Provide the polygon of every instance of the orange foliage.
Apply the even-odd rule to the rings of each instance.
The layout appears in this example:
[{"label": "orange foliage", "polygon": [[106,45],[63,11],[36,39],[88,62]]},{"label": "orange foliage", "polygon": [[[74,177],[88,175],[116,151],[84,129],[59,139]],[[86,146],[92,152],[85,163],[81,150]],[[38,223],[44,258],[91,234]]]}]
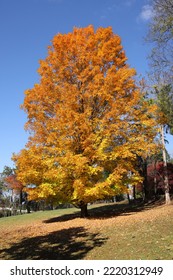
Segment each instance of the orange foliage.
[{"label": "orange foliage", "polygon": [[[105,28],[100,27],[95,32],[92,25],[85,28],[74,28],[73,33],[63,34],[58,34],[52,39],[52,44],[48,49],[48,55],[45,60],[40,61],[40,67],[38,71],[40,75],[40,82],[31,89],[25,92],[25,99],[22,107],[28,115],[28,121],[25,127],[32,133],[27,145],[27,148],[14,157],[18,171],[18,178],[25,184],[34,184],[38,187],[31,190],[31,197],[38,198],[50,197],[63,201],[78,202],[82,200],[86,203],[97,199],[115,195],[126,191],[127,184],[142,181],[136,169],[136,155],[145,156],[150,155],[155,148],[154,138],[156,134],[154,116],[156,109],[154,105],[149,105],[143,98],[134,81],[135,70],[130,68],[126,62],[127,60],[119,36],[114,34],[111,27]],[[132,175],[128,176],[130,170]]]},{"label": "orange foliage", "polygon": [[19,193],[20,192],[23,190],[24,186],[18,179],[17,181],[17,178],[15,174],[13,174],[8,176],[4,179],[6,184],[8,188],[12,189]]}]

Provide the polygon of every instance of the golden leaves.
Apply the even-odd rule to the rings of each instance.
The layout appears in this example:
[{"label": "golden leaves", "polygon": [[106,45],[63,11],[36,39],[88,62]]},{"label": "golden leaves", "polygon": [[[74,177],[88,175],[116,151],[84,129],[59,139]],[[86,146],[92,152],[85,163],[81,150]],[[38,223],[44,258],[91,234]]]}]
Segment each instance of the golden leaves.
[{"label": "golden leaves", "polygon": [[[148,106],[142,99],[140,92],[137,88],[134,81],[135,70],[130,68],[126,63],[126,57],[119,36],[114,34],[111,27],[105,28],[100,27],[95,32],[92,25],[85,28],[74,28],[72,33],[55,35],[49,48],[48,55],[45,60],[40,61],[39,73],[41,77],[40,82],[30,90],[26,91],[24,103],[22,107],[28,114],[27,127],[32,133],[26,149],[22,151],[16,158],[16,164],[18,168],[18,175],[22,182],[35,184],[37,188],[31,191],[38,197],[53,197],[63,200],[83,200],[88,202],[125,191],[128,182],[132,183],[142,180],[135,170],[136,155],[148,154],[154,146],[153,142],[156,133],[155,128],[156,124],[154,119],[155,109],[153,105]],[[131,169],[134,174],[129,180],[128,173]]]}]

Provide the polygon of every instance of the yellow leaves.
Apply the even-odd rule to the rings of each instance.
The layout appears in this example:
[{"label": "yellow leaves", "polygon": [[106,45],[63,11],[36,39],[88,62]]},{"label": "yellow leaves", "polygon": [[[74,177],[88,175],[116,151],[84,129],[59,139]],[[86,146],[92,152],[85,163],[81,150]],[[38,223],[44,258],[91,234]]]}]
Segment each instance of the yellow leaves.
[{"label": "yellow leaves", "polygon": [[108,185],[106,182],[100,182],[96,184],[91,187],[86,189],[85,194],[87,200],[88,198],[88,201],[94,201],[98,199],[102,199],[113,196],[115,193]]},{"label": "yellow leaves", "polygon": [[84,196],[85,190],[85,186],[82,181],[81,179],[77,179],[75,180],[74,180],[73,184],[73,188],[74,190],[72,196],[72,200],[76,200],[80,198],[83,198]]},{"label": "yellow leaves", "polygon": [[[148,106],[142,97],[134,82],[135,70],[130,68],[126,63],[126,57],[119,36],[114,34],[111,27],[106,28],[100,27],[95,31],[93,25],[85,28],[74,28],[72,33],[55,35],[49,48],[48,55],[45,60],[40,61],[39,73],[41,77],[40,82],[31,89],[26,91],[24,103],[22,107],[28,114],[28,121],[26,126],[32,133],[26,148],[15,158],[16,165],[18,169],[18,177],[26,184],[33,184],[38,187],[31,190],[33,197],[40,199],[48,197],[64,200],[82,200],[87,202],[124,192],[128,181],[132,183],[141,180],[135,171],[136,157],[146,155],[154,149],[153,141],[156,134],[156,122],[152,117],[156,110],[152,105]],[[128,171],[132,171],[134,175],[128,178]]]},{"label": "yellow leaves", "polygon": [[104,171],[103,167],[99,166],[89,166],[89,173],[91,176],[95,175],[99,175],[100,177],[100,174],[104,172]]},{"label": "yellow leaves", "polygon": [[35,201],[41,200],[45,200],[55,197],[57,195],[56,190],[56,189],[53,184],[47,183],[43,183],[39,185],[39,186],[31,188],[25,188],[25,190],[29,195],[29,200],[37,200]]},{"label": "yellow leaves", "polygon": [[44,199],[48,197],[52,196],[52,197],[56,195],[56,191],[54,190],[56,190],[52,184],[48,183],[43,183],[39,186],[39,190],[38,197],[40,199]]}]

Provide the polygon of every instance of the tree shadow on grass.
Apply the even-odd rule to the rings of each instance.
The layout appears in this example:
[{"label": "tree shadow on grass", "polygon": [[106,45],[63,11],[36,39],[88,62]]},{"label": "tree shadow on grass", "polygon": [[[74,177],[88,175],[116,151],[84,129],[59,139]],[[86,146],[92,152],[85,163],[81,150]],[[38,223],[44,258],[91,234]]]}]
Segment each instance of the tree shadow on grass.
[{"label": "tree shadow on grass", "polygon": [[[99,204],[96,204],[94,208],[88,209],[89,217],[88,215],[87,219],[104,219],[120,215],[130,215],[131,212],[136,211],[142,211],[143,209],[143,205],[130,205],[126,203],[117,203],[109,204],[109,203],[106,205],[107,204],[99,206]],[[43,221],[43,223],[53,223],[69,221],[80,217],[80,213],[79,211],[74,213],[61,215],[56,217],[51,218]]]},{"label": "tree shadow on grass", "polygon": [[110,204],[90,209],[89,214],[89,219],[103,219],[112,218],[118,216],[128,216],[132,215],[136,212],[141,212],[149,210],[156,207],[160,206],[164,204],[163,200],[155,200],[145,203],[142,201],[137,201],[134,203],[129,204],[128,202]]},{"label": "tree shadow on grass", "polygon": [[88,252],[96,247],[101,247],[107,240],[107,238],[100,237],[99,233],[91,233],[87,231],[84,227],[73,227],[68,229],[64,229],[57,231],[52,232],[46,235],[33,237],[29,238],[24,238],[20,241],[11,245],[11,247],[5,249],[0,251],[0,259],[23,260],[31,259],[36,260],[74,260],[83,259]]},{"label": "tree shadow on grass", "polygon": [[90,210],[90,219],[103,219],[112,218],[118,216],[124,216],[131,215],[135,212],[143,211],[144,210],[144,206],[142,205],[136,205],[125,203],[119,203],[121,204],[116,203],[114,204],[106,205],[95,208]]},{"label": "tree shadow on grass", "polygon": [[[113,218],[119,216],[128,216],[132,215],[136,212],[140,212],[149,210],[155,207],[160,206],[164,204],[164,199],[159,199],[161,200],[153,200],[149,202],[145,203],[142,201],[137,201],[133,203],[133,201],[130,205],[127,201],[124,201],[120,203],[110,203],[99,206],[99,204],[93,205],[95,207],[88,209],[89,216],[85,219],[99,219],[103,220],[104,219]],[[43,223],[53,223],[69,221],[80,217],[80,213],[79,211],[74,213],[62,215],[48,219],[43,221]]]},{"label": "tree shadow on grass", "polygon": [[79,212],[75,212],[75,213],[60,215],[61,216],[51,218],[43,221],[45,223],[50,223],[59,222],[63,222],[75,219],[80,217],[80,213]]}]

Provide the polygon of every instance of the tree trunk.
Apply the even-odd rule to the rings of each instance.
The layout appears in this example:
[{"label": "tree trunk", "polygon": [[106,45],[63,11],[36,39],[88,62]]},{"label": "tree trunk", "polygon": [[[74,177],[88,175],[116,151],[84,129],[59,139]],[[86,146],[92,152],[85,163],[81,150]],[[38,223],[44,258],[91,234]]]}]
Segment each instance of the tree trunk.
[{"label": "tree trunk", "polygon": [[144,201],[148,202],[146,201],[150,200],[151,196],[150,198],[150,192],[148,187],[148,183],[147,176],[148,176],[147,171],[147,160],[145,159],[143,159],[143,164],[142,168],[143,174],[142,174],[144,178],[143,184],[144,200]]},{"label": "tree trunk", "polygon": [[137,187],[133,186],[133,198],[135,202],[136,200],[136,188]]},{"label": "tree trunk", "polygon": [[22,193],[23,195],[22,190],[20,190],[19,199],[19,206],[20,214],[22,214]]},{"label": "tree trunk", "polygon": [[81,202],[79,208],[80,206],[81,212],[81,218],[85,218],[88,217],[88,213],[87,204],[83,202]]},{"label": "tree trunk", "polygon": [[28,215],[31,211],[30,206],[28,205],[26,207]]},{"label": "tree trunk", "polygon": [[165,197],[165,202],[166,204],[170,204],[171,203],[169,189],[169,183],[168,176],[167,165],[166,152],[165,148],[164,133],[164,127],[162,124],[161,129],[161,134],[162,148],[163,158],[164,174],[164,181]]},{"label": "tree trunk", "polygon": [[131,203],[130,196],[129,197],[129,192],[127,192],[127,197],[129,204]]},{"label": "tree trunk", "polygon": [[156,199],[157,195],[157,174],[156,165],[157,161],[155,159],[154,161],[154,194]]}]

